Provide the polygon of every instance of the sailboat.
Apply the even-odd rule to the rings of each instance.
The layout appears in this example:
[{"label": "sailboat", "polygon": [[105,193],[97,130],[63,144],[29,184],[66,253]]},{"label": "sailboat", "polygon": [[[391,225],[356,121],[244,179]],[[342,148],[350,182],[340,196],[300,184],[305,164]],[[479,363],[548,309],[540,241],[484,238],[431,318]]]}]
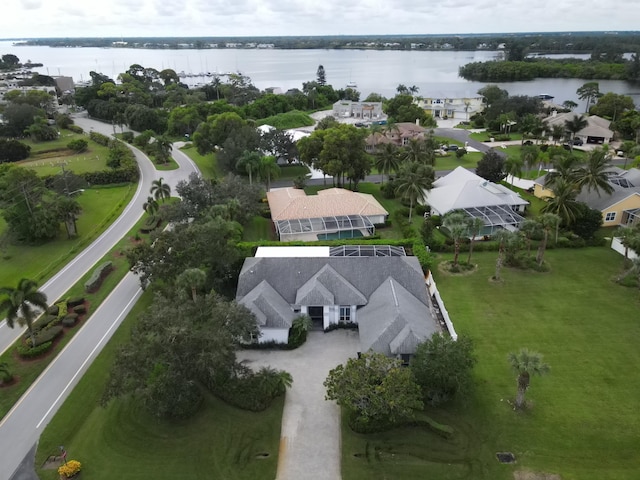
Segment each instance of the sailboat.
[{"label": "sailboat", "polygon": [[351,71],[350,73],[350,79],[348,83],[346,84],[346,88],[356,89],[357,87],[357,83],[351,79]]}]

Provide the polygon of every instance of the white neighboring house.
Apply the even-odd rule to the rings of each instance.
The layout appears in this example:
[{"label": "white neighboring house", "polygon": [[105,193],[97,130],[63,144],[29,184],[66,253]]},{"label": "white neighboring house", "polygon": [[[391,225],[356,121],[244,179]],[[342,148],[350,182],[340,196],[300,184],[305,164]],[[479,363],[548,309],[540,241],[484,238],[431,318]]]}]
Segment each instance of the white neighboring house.
[{"label": "white neighboring house", "polygon": [[354,323],[358,325],[361,352],[373,351],[406,360],[414,353],[418,344],[442,329],[434,313],[422,269],[416,257],[403,255],[389,256],[388,250],[364,256],[355,256],[335,246],[336,252],[344,256],[334,256],[333,248],[324,256],[315,257],[293,252],[291,257],[285,256],[288,247],[275,247],[283,250],[285,254],[269,252],[270,257],[246,258],[238,280],[236,296],[238,303],[247,307],[256,316],[261,334],[259,342],[275,341],[287,344],[289,329],[297,316],[305,314],[310,316],[316,330],[325,329],[335,324]]},{"label": "white neighboring house", "polygon": [[468,94],[437,92],[428,96],[416,97],[414,102],[428,114],[435,118],[450,119],[457,119],[461,121],[468,121],[474,114],[482,112],[484,109],[483,97],[478,94]]},{"label": "white neighboring house", "polygon": [[370,120],[379,118],[383,116],[382,107],[382,102],[355,102],[347,100],[339,100],[333,104],[333,116],[340,118],[350,118],[350,117],[362,119],[368,119]]},{"label": "white neighboring house", "polygon": [[499,229],[516,230],[524,218],[519,214],[524,212],[529,202],[521,198],[519,194],[502,185],[491,182],[477,175],[462,167],[457,167],[454,171],[434,181],[432,190],[426,191],[426,199],[424,203],[430,207],[430,214],[442,216],[452,211],[461,210],[470,216],[482,218],[486,226],[479,234],[488,235]]}]

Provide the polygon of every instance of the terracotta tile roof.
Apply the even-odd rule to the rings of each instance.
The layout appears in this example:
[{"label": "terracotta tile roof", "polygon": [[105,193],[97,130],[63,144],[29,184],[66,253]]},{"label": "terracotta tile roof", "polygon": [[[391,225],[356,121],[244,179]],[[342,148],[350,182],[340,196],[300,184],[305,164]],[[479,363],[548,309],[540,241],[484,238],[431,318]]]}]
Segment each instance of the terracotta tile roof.
[{"label": "terracotta tile roof", "polygon": [[317,218],[347,215],[361,215],[365,216],[382,215],[388,215],[388,213],[372,195],[355,192],[346,189],[334,188],[319,191],[317,195],[306,196],[305,192],[301,189],[287,188],[272,191],[267,193],[267,197],[273,221],[309,218]]}]

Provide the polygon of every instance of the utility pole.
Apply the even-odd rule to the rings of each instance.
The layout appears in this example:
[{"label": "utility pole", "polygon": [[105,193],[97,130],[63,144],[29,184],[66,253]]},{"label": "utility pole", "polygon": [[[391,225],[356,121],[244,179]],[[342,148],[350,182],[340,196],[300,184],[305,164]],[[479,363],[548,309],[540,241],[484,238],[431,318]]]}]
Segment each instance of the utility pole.
[{"label": "utility pole", "polygon": [[63,162],[59,164],[61,167],[62,171],[62,175],[65,186],[64,191],[66,196],[70,196],[66,174],[67,173],[65,170],[66,163]]}]

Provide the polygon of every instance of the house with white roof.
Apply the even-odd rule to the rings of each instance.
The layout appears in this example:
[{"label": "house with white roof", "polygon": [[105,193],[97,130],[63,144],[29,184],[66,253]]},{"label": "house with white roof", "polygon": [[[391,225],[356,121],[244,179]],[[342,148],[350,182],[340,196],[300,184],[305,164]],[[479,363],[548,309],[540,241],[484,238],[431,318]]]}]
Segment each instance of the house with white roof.
[{"label": "house with white roof", "polygon": [[297,240],[310,241],[340,238],[350,238],[368,236],[375,234],[375,225],[384,223],[389,214],[372,195],[361,193],[339,188],[332,188],[319,191],[317,195],[307,196],[303,189],[283,188],[267,192],[267,199],[271,213],[271,217],[281,241],[290,241]]},{"label": "house with white roof", "polygon": [[[296,247],[288,257],[289,247],[275,247],[268,250],[264,256],[245,259],[238,281],[236,296],[238,303],[245,306],[255,315],[261,334],[259,342],[287,343],[289,331],[295,318],[301,315],[310,315],[315,329],[322,330],[337,324],[357,324],[361,352],[373,351],[408,361],[419,343],[444,330],[435,313],[422,269],[416,257],[406,255],[396,247],[380,246],[350,246],[346,249],[339,247],[327,248],[326,252],[313,251],[310,256],[300,251],[302,247]],[[283,252],[274,252],[274,248]]]},{"label": "house with white roof", "polygon": [[588,116],[584,115],[578,115],[573,112],[559,113],[553,110],[552,115],[542,121],[549,126],[549,131],[553,125],[559,125],[564,128],[567,121],[571,121],[575,116],[579,116],[583,118],[587,121],[587,126],[575,134],[575,138],[580,139],[585,143],[590,143],[597,144],[608,143],[612,141],[614,133],[610,128],[610,121],[595,115]]},{"label": "house with white roof", "polygon": [[480,235],[488,235],[499,229],[516,230],[524,218],[519,214],[524,212],[529,202],[521,198],[519,194],[502,185],[491,182],[477,175],[462,167],[457,167],[454,171],[434,181],[432,189],[427,191],[424,204],[429,206],[431,214],[442,216],[452,211],[460,210],[472,217],[477,217],[482,219],[486,225]]}]

